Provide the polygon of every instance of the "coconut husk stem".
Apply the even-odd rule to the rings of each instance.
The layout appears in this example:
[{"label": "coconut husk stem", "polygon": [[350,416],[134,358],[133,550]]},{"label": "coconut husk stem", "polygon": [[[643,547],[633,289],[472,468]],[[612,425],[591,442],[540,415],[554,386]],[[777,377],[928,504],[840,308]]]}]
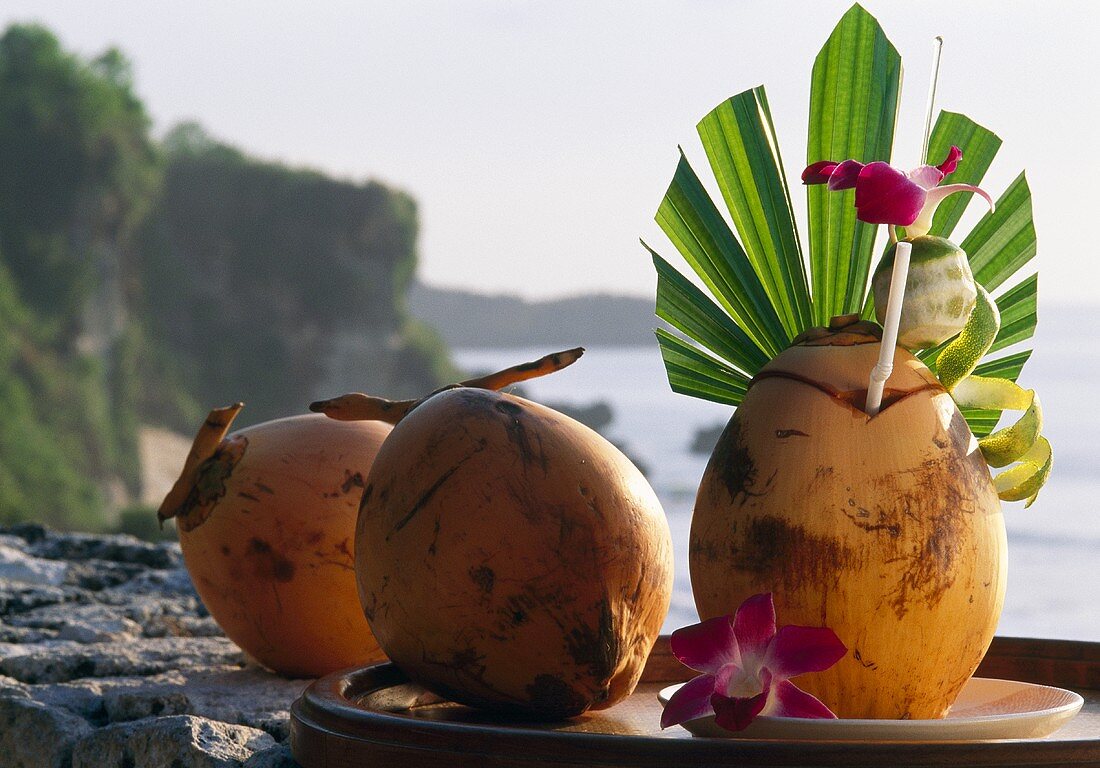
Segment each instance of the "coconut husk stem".
[{"label": "coconut husk stem", "polygon": [[550,374],[571,365],[583,355],[585,348],[580,347],[543,356],[536,360],[447,386],[433,392],[425,398],[396,401],[360,393],[350,393],[333,398],[314,402],[309,405],[311,411],[325,414],[331,418],[345,421],[376,420],[395,425],[418,405],[439,392],[459,387],[499,390],[511,385]]},{"label": "coconut husk stem", "polygon": [[164,521],[173,518],[187,499],[194,484],[196,473],[200,466],[215,453],[244,404],[239,402],[232,405],[211,410],[196,435],[180,475],[160,506],[157,515],[162,526]]}]

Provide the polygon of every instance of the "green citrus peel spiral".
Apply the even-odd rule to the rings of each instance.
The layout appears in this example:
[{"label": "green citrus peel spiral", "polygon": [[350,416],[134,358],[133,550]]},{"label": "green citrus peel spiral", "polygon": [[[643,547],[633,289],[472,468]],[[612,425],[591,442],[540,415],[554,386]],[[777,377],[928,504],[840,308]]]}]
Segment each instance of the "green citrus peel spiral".
[{"label": "green citrus peel spiral", "polygon": [[1042,412],[1039,398],[1033,390],[1026,390],[1010,380],[971,375],[979,361],[991,347],[1000,328],[1000,317],[996,304],[982,286],[976,283],[977,296],[974,308],[959,335],[945,347],[937,358],[937,373],[941,382],[959,406],[984,409],[1023,411],[1017,421],[978,440],[978,444],[988,464],[998,468],[1016,464],[993,479],[1000,499],[1008,501],[1025,500],[1029,507],[1049,475],[1052,463],[1052,451],[1049,443],[1042,435]]}]

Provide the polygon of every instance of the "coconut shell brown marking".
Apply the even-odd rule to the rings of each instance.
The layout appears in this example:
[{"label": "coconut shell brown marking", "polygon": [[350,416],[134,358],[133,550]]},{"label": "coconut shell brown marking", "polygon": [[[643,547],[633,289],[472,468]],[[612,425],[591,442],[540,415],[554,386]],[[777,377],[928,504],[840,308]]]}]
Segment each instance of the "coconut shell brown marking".
[{"label": "coconut shell brown marking", "polygon": [[562,514],[559,518],[559,534],[558,539],[559,543],[559,547],[565,547],[575,531],[576,523],[570,515]]},{"label": "coconut shell brown marking", "polygon": [[[824,383],[797,373],[775,369],[762,371],[750,380],[750,388],[760,381],[772,378],[788,379],[814,388],[828,395],[834,400],[861,414],[865,412],[866,390],[838,390]],[[890,407],[910,397],[926,391],[945,391],[941,384],[935,383],[927,383],[922,386],[907,390],[886,388],[883,393],[880,413]]]},{"label": "coconut shell brown marking", "polygon": [[594,629],[587,624],[582,624],[571,631],[566,640],[569,654],[578,665],[588,667],[591,674],[595,679],[603,681],[605,686],[618,665],[620,654],[618,634],[615,630],[613,614],[606,596],[599,604],[598,626]]},{"label": "coconut shell brown marking", "polygon": [[[545,518],[547,510],[541,500],[532,491],[531,487],[520,478],[516,478],[514,482],[508,482],[502,491],[512,498],[514,508],[519,511],[526,521],[533,525],[539,525]],[[563,533],[559,528],[559,534]]]},{"label": "coconut shell brown marking", "polygon": [[[953,485],[936,484],[934,480],[945,472],[957,474],[972,471],[965,460],[949,453],[939,460],[926,460],[913,470],[917,474],[916,491],[902,492],[893,476],[882,478],[876,486],[876,497],[895,500],[888,508],[878,508],[875,521],[860,519],[858,505],[855,513],[844,509],[845,514],[854,525],[870,534],[884,534],[885,538],[875,540],[875,548],[884,548],[888,562],[906,561],[906,566],[899,581],[888,593],[889,604],[899,619],[908,614],[913,600],[919,600],[929,607],[937,605],[954,582],[957,557],[961,555],[960,543],[968,526],[966,518],[972,511],[971,502],[961,496]],[[922,532],[920,548],[903,550],[900,542],[913,539],[902,534],[915,527]],[[935,486],[938,494],[927,494],[923,489]]]},{"label": "coconut shell brown marking", "polygon": [[[860,507],[854,513],[845,510],[844,514],[859,528],[869,533],[883,532],[892,538],[898,538],[902,531],[900,523],[889,519],[886,513],[880,510],[877,523],[872,523],[867,520],[870,516],[870,511]],[[848,504],[853,505],[854,500],[850,499]]]},{"label": "coconut shell brown marking", "polygon": [[760,496],[766,493],[766,489],[759,492],[754,491],[757,481],[757,467],[742,436],[740,421],[735,413],[720,438],[710,461],[712,466],[718,466],[720,477],[732,501],[742,506],[752,497]]},{"label": "coconut shell brown marking", "polygon": [[544,474],[548,473],[548,461],[542,446],[541,436],[537,430],[529,430],[525,422],[530,416],[521,404],[504,398],[498,395],[496,401],[492,406],[495,411],[504,416],[504,423],[506,432],[509,439],[515,447],[520,459],[525,467],[534,464],[538,465]]},{"label": "coconut shell brown marking", "polygon": [[354,559],[350,544],[350,537],[346,537],[335,546],[336,551],[345,557],[350,561],[354,562]]},{"label": "coconut shell brown marking", "polygon": [[877,670],[878,666],[875,662],[863,659],[860,649],[856,648],[853,652],[853,658],[865,668],[872,670],[872,671]]},{"label": "coconut shell brown marking", "polygon": [[540,604],[537,596],[525,591],[524,593],[510,596],[507,600],[503,609],[504,624],[500,628],[523,626],[529,619],[529,611],[538,609]]},{"label": "coconut shell brown marking", "polygon": [[397,521],[387,536],[387,540],[402,529],[421,511],[427,506],[435,495],[462,467],[472,457],[483,450],[483,446],[478,446],[469,454],[449,468],[433,482],[415,502],[408,512]]},{"label": "coconut shell brown marking", "polygon": [[254,573],[259,577],[284,583],[293,580],[296,569],[294,563],[281,554],[273,551],[269,542],[254,536],[249,542],[245,555],[252,560]]},{"label": "coconut shell brown marking", "polygon": [[538,674],[531,684],[527,686],[526,691],[530,699],[528,706],[537,714],[548,717],[569,717],[580,713],[587,709],[588,703],[585,697],[559,678],[549,674]]},{"label": "coconut shell brown marking", "polygon": [[803,526],[793,526],[778,517],[764,516],[752,520],[741,538],[743,548],[733,553],[733,563],[736,568],[754,573],[764,582],[782,584],[789,589],[798,589],[803,583],[811,585],[832,581],[837,584],[843,573],[859,560],[851,549],[834,539],[808,534]]},{"label": "coconut shell brown marking", "polygon": [[361,472],[350,473],[350,470],[345,470],[345,479],[340,488],[341,492],[346,495],[351,492],[353,488],[365,489],[365,483]]},{"label": "coconut shell brown marking", "polygon": [[[717,562],[724,557],[725,551],[716,543],[707,539],[694,538],[690,541],[689,548],[689,556],[692,558],[701,557],[712,563]],[[731,557],[738,550],[732,546],[729,551]],[[736,522],[730,526],[735,526]]]},{"label": "coconut shell brown marking", "polygon": [[485,565],[475,567],[471,567],[469,571],[471,580],[475,583],[482,592],[488,595],[493,593],[495,582],[495,573],[492,568]]},{"label": "coconut shell brown marking", "polygon": [[[436,679],[431,682],[430,689],[437,694],[456,702],[479,706],[492,711],[514,712],[514,705],[526,706],[526,702],[497,689],[485,680],[486,668],[484,663],[485,657],[472,647],[465,647],[452,653],[450,657],[444,660],[421,652],[421,661],[429,665],[443,669],[454,679],[470,681],[472,685],[468,684],[461,688],[452,686],[445,681]],[[480,689],[483,693],[475,693],[472,689]]]},{"label": "coconut shell brown marking", "polygon": [[427,551],[429,555],[434,556],[437,551],[437,547],[438,539],[441,528],[441,519],[438,515],[434,520],[433,529],[433,533],[432,540],[429,545]]}]

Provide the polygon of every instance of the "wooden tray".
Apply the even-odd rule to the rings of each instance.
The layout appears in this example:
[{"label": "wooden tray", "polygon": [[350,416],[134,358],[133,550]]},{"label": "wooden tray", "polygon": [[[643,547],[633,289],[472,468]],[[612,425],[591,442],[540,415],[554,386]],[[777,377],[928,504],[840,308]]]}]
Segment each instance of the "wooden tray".
[{"label": "wooden tray", "polygon": [[437,698],[414,685],[391,663],[333,673],[313,683],[291,709],[291,741],[294,758],[305,768],[365,766],[484,768],[550,766],[557,768],[597,766],[682,766],[686,768],[780,766],[811,768],[818,766],[868,766],[898,768],[937,766],[1100,766],[1100,643],[996,638],[977,675],[1020,680],[1076,690],[1086,701],[1076,718],[1052,736],[1035,740],[956,742],[799,742],[698,739],[677,726],[661,732],[659,725],[661,707],[655,695],[662,686],[687,679],[693,674],[670,655],[666,636],[661,638],[651,655],[637,691],[610,710],[551,725],[502,720]]}]

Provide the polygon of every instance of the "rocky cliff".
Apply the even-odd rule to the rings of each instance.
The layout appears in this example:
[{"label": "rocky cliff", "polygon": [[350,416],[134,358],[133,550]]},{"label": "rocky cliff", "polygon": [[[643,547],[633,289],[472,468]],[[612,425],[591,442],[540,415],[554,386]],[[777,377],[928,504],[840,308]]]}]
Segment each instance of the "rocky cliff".
[{"label": "rocky cliff", "polygon": [[112,50],[90,59],[68,52],[48,29],[16,24],[0,35],[0,410],[0,523],[28,518],[67,528],[102,528],[111,524],[111,513],[143,496],[139,434],[143,424],[192,434],[209,408],[243,399],[247,404],[239,425],[303,412],[310,400],[356,388],[396,397],[426,393],[450,378],[445,350],[432,332],[405,312],[404,294],[416,267],[417,208],[408,194],[374,181],[349,182],[251,157],[187,124],[156,141],[122,53]]}]

